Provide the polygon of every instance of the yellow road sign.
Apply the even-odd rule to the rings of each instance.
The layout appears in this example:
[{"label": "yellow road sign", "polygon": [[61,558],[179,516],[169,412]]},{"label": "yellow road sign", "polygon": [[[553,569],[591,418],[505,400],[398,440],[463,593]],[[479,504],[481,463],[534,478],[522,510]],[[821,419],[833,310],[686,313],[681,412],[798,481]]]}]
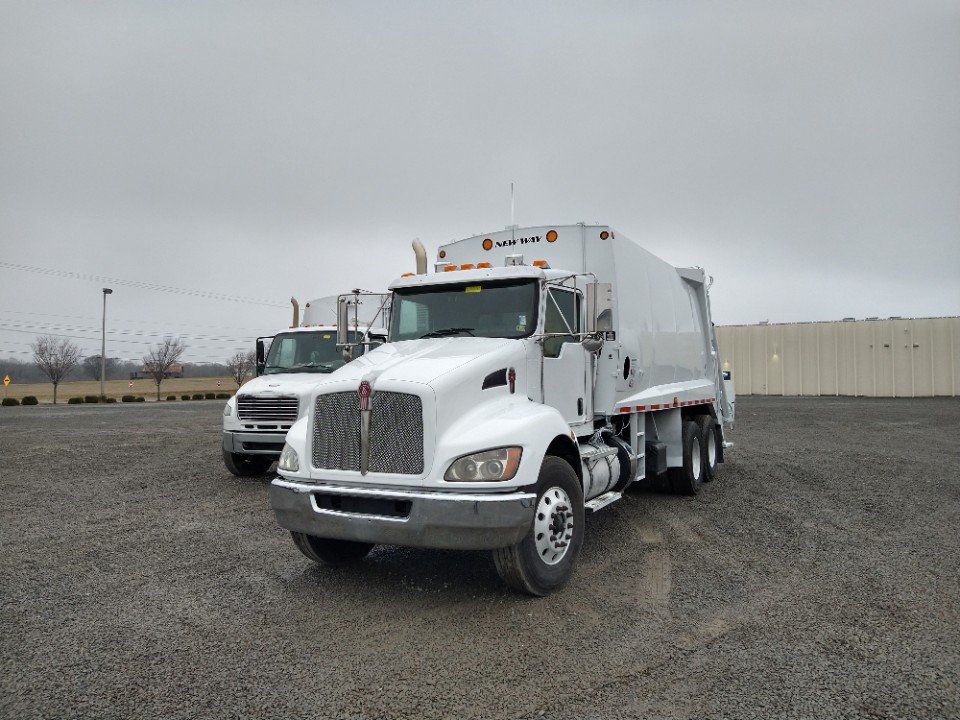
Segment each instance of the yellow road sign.
[{"label": "yellow road sign", "polygon": [[11,380],[10,376],[9,375],[5,375],[3,379],[4,388],[5,387],[6,387],[10,384]]}]

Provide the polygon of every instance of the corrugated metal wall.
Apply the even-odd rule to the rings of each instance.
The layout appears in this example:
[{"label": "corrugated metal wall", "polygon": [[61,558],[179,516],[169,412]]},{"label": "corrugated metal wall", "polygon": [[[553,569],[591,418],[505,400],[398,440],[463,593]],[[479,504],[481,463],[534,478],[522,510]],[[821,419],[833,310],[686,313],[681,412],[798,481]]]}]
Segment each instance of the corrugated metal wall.
[{"label": "corrugated metal wall", "polygon": [[716,330],[724,369],[731,370],[737,394],[784,395],[829,395],[899,397],[957,396],[960,368],[960,317],[947,317],[736,326],[718,326]]}]

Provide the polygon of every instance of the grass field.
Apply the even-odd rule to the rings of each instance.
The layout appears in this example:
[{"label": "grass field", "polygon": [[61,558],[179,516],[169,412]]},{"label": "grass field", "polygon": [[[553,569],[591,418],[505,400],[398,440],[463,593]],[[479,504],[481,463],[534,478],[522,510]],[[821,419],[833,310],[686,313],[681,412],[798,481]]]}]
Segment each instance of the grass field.
[{"label": "grass field", "polygon": [[[176,395],[179,401],[181,394],[220,392],[233,394],[237,388],[235,381],[229,377],[205,377],[201,378],[173,378],[162,381],[160,390],[162,401],[169,395]],[[119,399],[124,395],[130,394],[143,397],[148,401],[156,399],[156,385],[152,380],[146,379],[131,380],[111,380],[104,383],[104,395]],[[53,399],[53,387],[51,383],[27,383],[21,384],[13,382],[6,389],[6,396],[0,384],[0,397],[9,397],[19,399],[29,395],[36,396],[41,403],[50,403]],[[100,389],[99,380],[63,382],[59,385],[57,395],[58,403],[66,403],[70,397],[82,397],[88,395],[99,395]],[[133,382],[133,387],[129,387],[129,382]]]}]

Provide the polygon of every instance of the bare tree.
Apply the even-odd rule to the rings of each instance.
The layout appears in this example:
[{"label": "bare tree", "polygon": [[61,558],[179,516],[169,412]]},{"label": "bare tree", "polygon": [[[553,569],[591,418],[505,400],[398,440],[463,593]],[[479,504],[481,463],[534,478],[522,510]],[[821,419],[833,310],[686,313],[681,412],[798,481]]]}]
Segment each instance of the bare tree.
[{"label": "bare tree", "polygon": [[256,362],[255,356],[253,352],[238,352],[228,360],[227,366],[232,376],[239,388],[243,383],[246,377],[251,374]]},{"label": "bare tree", "polygon": [[166,337],[163,341],[151,349],[144,357],[144,370],[155,381],[157,388],[157,400],[160,401],[160,389],[162,381],[171,373],[171,367],[175,365],[186,348],[181,339]]},{"label": "bare tree", "polygon": [[[100,380],[101,366],[101,359],[99,354],[83,357],[82,365],[84,373],[92,379],[98,381]],[[105,361],[105,379],[113,375],[117,365],[117,359],[107,357]]]},{"label": "bare tree", "polygon": [[57,400],[57,387],[61,380],[81,361],[81,351],[70,339],[51,336],[39,336],[31,346],[34,354],[34,362],[43,373],[49,378],[53,385],[53,400],[55,405]]}]

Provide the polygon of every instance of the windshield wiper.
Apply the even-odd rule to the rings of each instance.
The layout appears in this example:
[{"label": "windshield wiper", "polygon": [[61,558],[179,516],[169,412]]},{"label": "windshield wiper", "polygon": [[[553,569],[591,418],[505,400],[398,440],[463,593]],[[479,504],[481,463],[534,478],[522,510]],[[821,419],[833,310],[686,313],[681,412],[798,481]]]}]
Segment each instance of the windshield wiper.
[{"label": "windshield wiper", "polygon": [[445,337],[455,335],[462,333],[468,333],[471,337],[476,335],[472,332],[474,328],[460,327],[451,327],[453,328],[440,329],[432,331],[420,336],[421,339],[428,338],[434,338]]}]

